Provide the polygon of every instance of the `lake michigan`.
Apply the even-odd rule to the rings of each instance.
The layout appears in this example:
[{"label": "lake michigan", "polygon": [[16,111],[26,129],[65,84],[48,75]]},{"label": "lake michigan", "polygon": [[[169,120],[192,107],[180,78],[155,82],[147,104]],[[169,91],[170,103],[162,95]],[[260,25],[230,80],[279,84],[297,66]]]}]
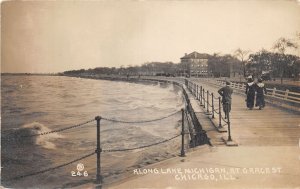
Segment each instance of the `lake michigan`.
[{"label": "lake michigan", "polygon": [[[180,110],[184,105],[180,88],[173,85],[154,82],[132,83],[120,81],[114,81],[87,79],[59,76],[2,76],[1,85],[1,147],[2,185],[15,188],[32,187],[43,188],[70,187],[95,180],[96,172],[96,154],[84,159],[61,168],[11,181],[9,179],[19,176],[37,172],[66,163],[95,151],[96,147],[96,121],[92,121],[97,116],[110,119],[128,121],[130,122],[155,119],[170,115],[172,116],[158,121],[141,123],[124,123],[101,120],[101,146],[104,150],[133,148],[159,142],[175,136],[180,133],[181,114]],[[101,166],[105,184],[124,178],[127,172],[170,157],[179,152],[180,142],[179,137],[174,140],[152,147],[122,152],[102,152],[101,157]],[[35,134],[54,131],[92,120],[91,122],[82,126],[58,132],[30,137],[19,137]],[[78,163],[82,163],[87,175],[76,175]]]}]

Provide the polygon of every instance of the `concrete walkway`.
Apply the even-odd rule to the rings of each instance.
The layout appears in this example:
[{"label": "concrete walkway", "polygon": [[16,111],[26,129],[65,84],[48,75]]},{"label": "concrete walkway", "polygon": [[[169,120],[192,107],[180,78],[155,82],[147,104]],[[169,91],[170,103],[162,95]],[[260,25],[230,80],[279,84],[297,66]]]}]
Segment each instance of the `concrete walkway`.
[{"label": "concrete walkway", "polygon": [[206,188],[266,188],[300,188],[300,148],[283,146],[279,147],[213,147],[203,146],[192,152],[188,153],[184,158],[178,157],[137,170],[132,172],[132,177],[120,183],[107,187],[111,189],[135,189],[139,188],[172,189],[187,188],[191,189]]}]

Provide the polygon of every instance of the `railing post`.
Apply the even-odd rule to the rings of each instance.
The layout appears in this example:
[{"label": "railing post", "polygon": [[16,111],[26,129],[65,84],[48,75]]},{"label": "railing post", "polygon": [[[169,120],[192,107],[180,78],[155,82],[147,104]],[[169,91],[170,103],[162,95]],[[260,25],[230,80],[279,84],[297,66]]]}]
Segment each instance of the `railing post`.
[{"label": "railing post", "polygon": [[199,99],[198,95],[198,91],[199,87],[197,84],[197,90],[196,97],[197,101]]},{"label": "railing post", "polygon": [[200,105],[202,105],[202,97],[203,99],[202,94],[202,86],[200,86]]},{"label": "railing post", "polygon": [[287,99],[288,97],[289,91],[290,90],[286,89],[284,97],[284,99]]},{"label": "railing post", "polygon": [[212,94],[212,118],[214,118],[214,94],[212,92],[211,96]]},{"label": "railing post", "polygon": [[102,117],[98,116],[94,118],[97,122],[97,149],[95,151],[97,155],[97,169],[96,180],[96,184],[100,184],[96,187],[99,189],[103,188],[102,187],[102,178],[101,174],[100,155],[102,150],[100,146],[100,122],[101,118]]},{"label": "railing post", "polygon": [[185,157],[184,144],[184,134],[185,136],[184,129],[184,109],[183,108],[181,109],[182,113],[182,133],[181,131],[182,139],[181,152],[180,156],[183,157]]},{"label": "railing post", "polygon": [[221,120],[222,122],[222,118],[221,111],[222,113],[221,108],[221,97],[217,98],[219,99],[219,127],[220,129],[222,127]]},{"label": "railing post", "polygon": [[194,82],[194,96],[196,96],[196,84]]},{"label": "railing post", "polygon": [[205,109],[205,89],[203,87],[203,96],[202,94],[203,100],[203,106]]},{"label": "railing post", "polygon": [[195,97],[195,83],[193,83],[193,94]]},{"label": "railing post", "polygon": [[207,113],[209,113],[209,91],[207,89],[207,100],[206,98],[207,106]]},{"label": "railing post", "polygon": [[275,96],[276,90],[276,88],[274,87],[272,92],[272,96]]},{"label": "railing post", "polygon": [[227,112],[226,110],[227,117],[228,131],[228,141],[232,141],[231,134],[231,127],[229,113],[229,105],[230,104],[226,103],[226,108]]}]

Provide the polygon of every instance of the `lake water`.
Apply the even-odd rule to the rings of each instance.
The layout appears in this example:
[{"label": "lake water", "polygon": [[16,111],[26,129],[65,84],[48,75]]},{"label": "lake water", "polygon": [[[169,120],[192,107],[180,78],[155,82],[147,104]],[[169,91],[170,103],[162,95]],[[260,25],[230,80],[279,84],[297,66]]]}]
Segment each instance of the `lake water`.
[{"label": "lake water", "polygon": [[[164,117],[180,110],[184,106],[180,88],[170,84],[150,83],[134,83],[76,78],[59,76],[2,76],[1,87],[1,142],[2,185],[15,188],[30,187],[46,188],[69,187],[93,180],[96,174],[96,155],[87,158],[64,167],[33,176],[11,181],[4,181],[10,178],[35,172],[66,163],[95,151],[96,145],[96,120],[82,126],[56,133],[32,137],[19,137],[25,135],[29,135],[51,131],[67,127],[91,120],[98,116],[117,120],[132,121],[149,120]],[[141,146],[158,142],[172,137],[180,133],[181,113],[179,112],[168,118],[159,121],[133,124],[113,122],[101,120],[101,148],[106,149],[123,149]],[[101,158],[102,173],[105,183],[109,183],[124,177],[125,173],[142,166],[171,157],[178,152],[180,142],[179,138],[163,144],[148,148],[124,152],[102,153]],[[84,171],[89,175],[81,176],[71,175],[76,171],[78,162],[84,164]]]}]

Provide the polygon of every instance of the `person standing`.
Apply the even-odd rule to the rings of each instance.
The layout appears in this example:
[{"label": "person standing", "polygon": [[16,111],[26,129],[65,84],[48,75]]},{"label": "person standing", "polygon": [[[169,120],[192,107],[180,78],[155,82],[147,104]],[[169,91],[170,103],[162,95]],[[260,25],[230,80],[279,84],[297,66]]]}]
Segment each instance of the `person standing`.
[{"label": "person standing", "polygon": [[223,110],[225,114],[225,118],[226,120],[227,116],[231,110],[231,106],[232,100],[231,96],[233,92],[233,89],[231,89],[230,84],[230,82],[226,81],[226,86],[221,88],[221,89],[218,90],[218,93],[222,96],[222,100]]},{"label": "person standing", "polygon": [[259,78],[258,81],[259,82],[255,85],[256,89],[256,102],[255,106],[257,107],[258,105],[259,109],[259,110],[263,110],[261,109],[265,107],[264,94],[267,94],[267,91],[264,83],[263,83],[261,78]]},{"label": "person standing", "polygon": [[252,110],[254,106],[255,90],[255,84],[252,78],[253,77],[248,77],[248,80],[246,86],[246,91],[245,91],[247,98],[246,97],[246,101],[247,109],[248,107],[251,111]]}]

